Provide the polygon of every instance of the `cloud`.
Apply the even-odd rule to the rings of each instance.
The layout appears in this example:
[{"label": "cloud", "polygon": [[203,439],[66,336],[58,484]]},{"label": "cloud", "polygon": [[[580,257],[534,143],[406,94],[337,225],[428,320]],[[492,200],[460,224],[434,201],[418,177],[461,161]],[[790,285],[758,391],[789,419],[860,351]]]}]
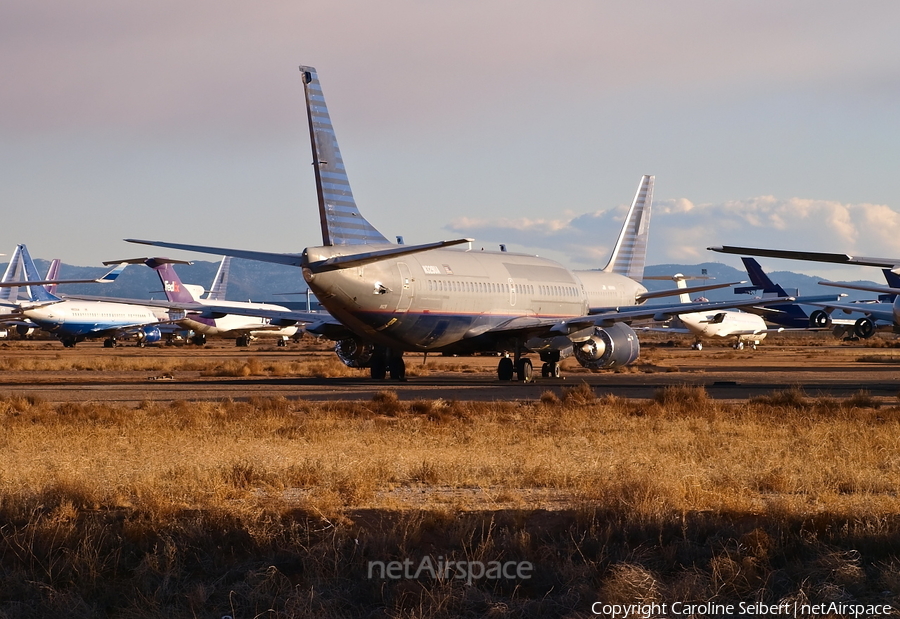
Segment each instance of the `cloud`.
[{"label": "cloud", "polygon": [[[771,195],[714,204],[696,204],[685,198],[653,202],[648,263],[685,262],[711,259],[708,246],[729,245],[854,253],[870,256],[892,256],[897,254],[896,241],[900,234],[900,214],[888,205],[867,203],[847,204],[834,201],[798,198],[780,199]],[[575,264],[597,266],[605,264],[627,208],[623,205],[612,209],[548,220],[526,219],[483,219],[461,218],[451,221],[446,227],[449,231],[474,237],[480,242],[504,242],[518,244],[532,251],[552,250],[565,252]]]}]

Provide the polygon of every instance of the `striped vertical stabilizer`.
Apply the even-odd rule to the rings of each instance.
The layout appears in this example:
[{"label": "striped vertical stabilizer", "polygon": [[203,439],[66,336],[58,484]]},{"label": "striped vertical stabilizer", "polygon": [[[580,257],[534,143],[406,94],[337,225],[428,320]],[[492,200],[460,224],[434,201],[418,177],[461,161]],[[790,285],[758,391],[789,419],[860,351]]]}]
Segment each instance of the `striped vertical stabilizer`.
[{"label": "striped vertical stabilizer", "polygon": [[[16,249],[8,264],[7,268],[2,278],[3,283],[24,280],[24,271],[21,253],[21,245],[17,245]],[[16,301],[18,297],[18,287],[10,287],[6,288],[0,288],[0,301],[8,303],[12,303]]]},{"label": "striped vertical stabilizer", "polygon": [[[41,277],[24,243],[19,245],[26,281],[40,281]],[[49,292],[44,286],[38,285],[26,286],[28,292],[29,298],[32,302],[48,302],[59,301],[60,298]]]},{"label": "striped vertical stabilizer", "polygon": [[653,189],[655,176],[643,175],[640,184],[612,253],[610,260],[604,271],[619,274],[640,282],[643,277],[649,233]]},{"label": "striped vertical stabilizer", "polygon": [[[51,261],[45,279],[48,280],[54,280],[59,279],[59,272],[61,263],[60,259],[56,258]],[[48,292],[55,295],[57,287],[57,284],[47,284],[45,287]]]},{"label": "striped vertical stabilizer", "polygon": [[313,67],[301,66],[300,70],[303,77],[317,190],[323,241],[323,245],[364,244],[390,243],[360,213],[354,200],[347,175],[316,71]]},{"label": "striped vertical stabilizer", "polygon": [[221,262],[208,294],[206,297],[207,300],[225,300],[226,296],[230,267],[231,256],[224,256]]}]

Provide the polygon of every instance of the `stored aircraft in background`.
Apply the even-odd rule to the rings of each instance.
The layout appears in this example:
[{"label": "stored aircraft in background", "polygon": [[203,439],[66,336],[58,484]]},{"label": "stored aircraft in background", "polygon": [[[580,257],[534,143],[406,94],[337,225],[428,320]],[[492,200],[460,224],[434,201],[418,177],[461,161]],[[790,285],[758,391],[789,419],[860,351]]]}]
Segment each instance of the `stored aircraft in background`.
[{"label": "stored aircraft in background", "polygon": [[[649,298],[679,294],[677,290],[650,292],[637,281],[643,276],[654,177],[643,176],[607,266],[598,271],[573,271],[557,262],[536,256],[509,252],[471,251],[471,239],[457,239],[419,245],[394,245],[362,216],[355,202],[316,71],[306,66],[300,68],[305,92],[323,245],[307,248],[300,254],[284,254],[157,241],[127,240],[148,245],[233,256],[300,267],[306,282],[334,319],[306,328],[337,340],[336,352],[347,366],[369,368],[372,378],[405,378],[405,351],[463,353],[494,351],[514,355],[501,358],[497,370],[499,379],[530,381],[533,369],[527,353],[536,353],[543,363],[542,376],[559,376],[559,361],[572,353],[581,365],[590,369],[613,368],[636,361],[640,348],[637,336],[627,321],[717,307],[733,307],[753,302],[637,307]],[[470,244],[469,250],[450,248]]]},{"label": "stored aircraft in background", "polygon": [[[876,321],[880,320],[889,324],[895,331],[900,330],[900,295],[900,287],[868,285],[839,282],[823,282],[819,285],[880,293],[886,295],[894,295],[893,302],[871,303],[819,303],[826,310],[821,314],[816,315],[817,326],[825,328],[831,327],[833,323],[831,313],[838,309],[848,314],[855,312],[864,313],[863,317],[856,320],[853,325],[852,332],[855,336],[862,338],[871,337],[879,327]],[[707,248],[710,250],[722,253],[739,254],[838,264],[881,267],[890,283],[891,278],[887,273],[895,274],[900,272],[900,259],[857,256],[846,254],[724,246]]]},{"label": "stored aircraft in background", "polygon": [[[15,304],[12,309],[44,330],[53,334],[67,347],[74,347],[76,343],[88,338],[105,337],[104,345],[108,347],[115,346],[117,337],[136,336],[139,345],[159,341],[161,337],[160,324],[171,321],[172,317],[164,310],[138,305],[105,301],[89,301],[62,297],[48,292],[41,283],[72,283],[98,280],[41,280],[25,245],[19,245],[26,280],[12,283],[13,286],[25,286],[29,293],[29,299]],[[115,277],[121,272],[125,265],[119,265],[104,277]]]},{"label": "stored aircraft in background", "polygon": [[[741,258],[751,280],[752,286],[735,288],[735,293],[758,294],[763,298],[791,296],[795,298],[795,302],[769,305],[759,308],[746,308],[750,312],[759,313],[766,321],[792,329],[826,330],[830,328],[836,338],[855,337],[855,320],[835,318],[831,316],[834,307],[847,294],[827,295],[799,296],[799,289],[787,290],[771,280],[754,258],[745,256]],[[801,304],[820,308],[807,313]]]},{"label": "stored aircraft in background", "polygon": [[[151,304],[187,310],[183,318],[177,322],[183,327],[193,330],[195,334],[191,340],[196,344],[203,344],[208,336],[233,338],[238,346],[248,346],[252,338],[277,338],[278,346],[284,346],[289,338],[297,334],[300,329],[294,320],[287,321],[225,312],[230,309],[251,312],[258,310],[290,312],[288,308],[278,305],[224,300],[227,285],[230,257],[226,256],[222,261],[207,296],[203,298],[204,290],[203,286],[183,283],[174,268],[173,264],[190,264],[189,262],[159,257],[141,258],[104,262],[104,264],[144,264],[154,270],[160,278],[168,303],[147,302]],[[213,307],[214,312],[195,311]]]},{"label": "stored aircraft in background", "polygon": [[[755,350],[768,333],[783,331],[783,327],[770,329],[763,318],[756,314],[730,309],[712,309],[704,311],[681,313],[672,318],[668,326],[647,327],[648,330],[675,333],[687,333],[695,336],[695,340],[690,347],[695,350],[702,350],[704,339],[734,339],[734,349],[741,349],[748,345]],[[705,276],[686,276],[679,273],[671,277],[657,276],[645,279],[672,279],[680,290],[686,289],[686,281],[693,279],[709,279]],[[692,303],[688,293],[682,293],[679,298],[683,304]]]}]

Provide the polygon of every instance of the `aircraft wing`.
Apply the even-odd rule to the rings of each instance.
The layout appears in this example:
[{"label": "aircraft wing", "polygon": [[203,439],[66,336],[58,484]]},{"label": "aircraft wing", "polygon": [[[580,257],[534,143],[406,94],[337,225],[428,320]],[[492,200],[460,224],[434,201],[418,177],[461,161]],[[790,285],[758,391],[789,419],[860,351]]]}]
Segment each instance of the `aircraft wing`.
[{"label": "aircraft wing", "polygon": [[[525,316],[515,318],[486,330],[470,334],[469,338],[486,334],[495,335],[503,335],[547,337],[571,334],[595,326],[610,326],[617,322],[629,322],[633,320],[652,319],[662,322],[680,314],[713,309],[725,309],[759,305],[761,300],[755,300],[693,303],[683,303],[653,306],[636,306],[623,309],[611,309],[600,314],[595,314],[563,320]],[[790,296],[764,301],[768,303],[784,303],[794,301]]]},{"label": "aircraft wing", "polygon": [[687,335],[694,334],[691,330],[681,327],[653,326],[643,326],[639,327],[633,327],[635,331],[650,332],[683,334]]},{"label": "aircraft wing", "polygon": [[715,309],[727,309],[793,302],[794,297],[781,297],[764,300],[757,299],[741,301],[706,302],[690,303],[681,303],[665,305],[635,306],[622,309],[612,309],[608,311],[560,321],[551,330],[554,334],[561,335],[572,333],[593,326],[610,326],[615,323],[643,319],[653,319],[661,322],[678,315]]},{"label": "aircraft wing", "polygon": [[708,250],[724,253],[790,259],[808,261],[869,266],[893,269],[900,267],[900,259],[856,256],[847,254],[812,252],[785,250],[753,248],[730,246],[723,246],[719,247],[707,247]]},{"label": "aircraft wing", "polygon": [[812,305],[828,309],[842,310],[847,313],[858,312],[875,319],[890,323],[894,322],[893,304],[889,303],[812,303]]},{"label": "aircraft wing", "polygon": [[817,284],[825,286],[850,289],[872,292],[883,294],[900,295],[900,288],[896,288],[888,286],[852,284],[853,283],[837,282],[827,282],[821,281]]},{"label": "aircraft wing", "polygon": [[276,310],[248,307],[244,308],[224,305],[191,303],[177,303],[163,300],[129,299],[113,297],[104,297],[88,295],[68,295],[66,299],[72,299],[96,301],[109,301],[164,308],[194,313],[210,318],[218,318],[228,314],[272,319],[283,322],[279,326],[286,326],[297,323],[315,323],[331,319],[330,313],[322,312],[305,312],[286,310]]},{"label": "aircraft wing", "polygon": [[660,290],[656,291],[649,291],[639,295],[636,300],[640,301],[671,296],[676,296],[687,293],[688,294],[722,288],[745,283],[747,281],[740,281],[736,282],[720,283],[699,286]]}]

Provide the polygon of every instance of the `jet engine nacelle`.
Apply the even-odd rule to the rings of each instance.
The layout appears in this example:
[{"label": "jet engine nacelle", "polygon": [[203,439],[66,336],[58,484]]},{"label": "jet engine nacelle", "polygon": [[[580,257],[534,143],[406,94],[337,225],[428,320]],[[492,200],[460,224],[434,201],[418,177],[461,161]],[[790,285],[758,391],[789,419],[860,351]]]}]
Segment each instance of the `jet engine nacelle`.
[{"label": "jet engine nacelle", "polygon": [[15,328],[17,336],[22,339],[32,336],[35,332],[35,328],[24,325],[17,325]]},{"label": "jet engine nacelle", "polygon": [[162,339],[162,334],[159,327],[154,326],[152,327],[145,327],[139,330],[137,334],[137,340],[141,345],[158,342]]},{"label": "jet engine nacelle", "polygon": [[809,317],[809,328],[826,328],[830,327],[832,322],[831,317],[826,311],[820,309],[812,312]]},{"label": "jet engine nacelle", "polygon": [[573,348],[574,355],[582,366],[591,369],[614,368],[632,363],[639,357],[640,347],[638,337],[631,327],[623,323],[617,323],[611,326],[603,328],[595,327],[591,336],[586,340],[574,343]]},{"label": "jet engine nacelle", "polygon": [[855,322],[854,327],[854,332],[859,338],[866,339],[872,337],[877,329],[875,323],[870,317],[862,317]]},{"label": "jet engine nacelle", "polygon": [[365,368],[370,366],[374,351],[374,345],[354,338],[346,338],[337,341],[335,347],[335,351],[340,360],[347,366],[353,368]]}]

